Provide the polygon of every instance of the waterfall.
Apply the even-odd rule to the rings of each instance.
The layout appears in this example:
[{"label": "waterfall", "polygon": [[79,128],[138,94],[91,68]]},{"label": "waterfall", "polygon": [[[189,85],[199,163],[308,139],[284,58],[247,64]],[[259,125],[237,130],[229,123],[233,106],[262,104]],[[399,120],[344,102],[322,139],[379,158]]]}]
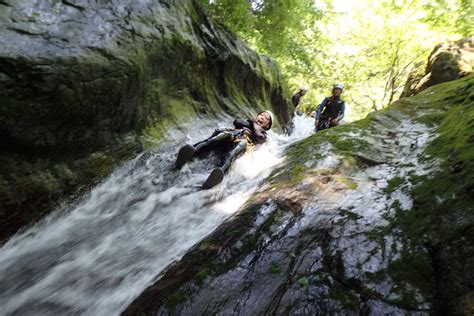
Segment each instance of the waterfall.
[{"label": "waterfall", "polygon": [[[179,143],[169,142],[142,155],[124,165],[72,205],[60,208],[47,218],[9,240],[0,250],[0,314],[33,315],[81,314],[88,315],[117,315],[154,280],[155,276],[171,263],[181,258],[187,250],[201,240],[235,212],[258,187],[259,183],[269,175],[272,169],[284,160],[284,147],[311,134],[313,130],[313,120],[304,116],[294,116],[295,131],[290,136],[270,132],[268,142],[237,160],[221,184],[210,190],[205,191],[198,188],[210,171],[209,159],[198,159],[187,164],[179,172],[172,169]],[[191,143],[200,140],[213,131],[207,129],[189,130],[185,141]]]}]

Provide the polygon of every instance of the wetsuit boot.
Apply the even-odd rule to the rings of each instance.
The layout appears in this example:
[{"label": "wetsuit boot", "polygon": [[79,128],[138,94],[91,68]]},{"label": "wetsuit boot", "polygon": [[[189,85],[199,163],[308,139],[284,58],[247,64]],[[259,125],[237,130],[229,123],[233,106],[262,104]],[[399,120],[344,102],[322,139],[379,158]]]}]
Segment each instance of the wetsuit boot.
[{"label": "wetsuit boot", "polygon": [[209,189],[220,183],[223,180],[224,176],[224,171],[220,168],[215,168],[210,174],[202,186],[202,189]]},{"label": "wetsuit boot", "polygon": [[180,169],[183,165],[193,157],[196,151],[195,147],[188,144],[184,146],[179,150],[177,159],[175,163],[175,165],[176,169]]},{"label": "wetsuit boot", "polygon": [[247,141],[241,139],[237,144],[232,150],[232,151],[225,156],[223,166],[213,169],[211,173],[207,179],[202,186],[202,189],[208,189],[213,187],[223,181],[224,175],[228,170],[237,157],[238,157],[246,151],[247,145]]},{"label": "wetsuit boot", "polygon": [[234,137],[232,133],[226,132],[215,132],[211,137],[203,141],[197,143],[193,145],[185,145],[179,150],[177,159],[175,163],[176,169],[180,169],[185,163],[192,159],[195,155],[203,152],[220,146],[226,143],[232,143]]}]

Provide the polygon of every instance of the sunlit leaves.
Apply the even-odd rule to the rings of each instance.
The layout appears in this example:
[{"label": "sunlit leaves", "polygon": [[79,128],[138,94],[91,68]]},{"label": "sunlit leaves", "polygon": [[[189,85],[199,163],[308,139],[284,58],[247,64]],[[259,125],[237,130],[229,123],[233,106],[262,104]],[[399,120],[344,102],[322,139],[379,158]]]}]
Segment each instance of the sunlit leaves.
[{"label": "sunlit leaves", "polygon": [[416,63],[424,62],[435,45],[456,36],[465,36],[474,32],[472,0],[304,0],[201,0],[211,15],[232,30],[259,52],[268,55],[276,60],[282,69],[285,78],[295,91],[300,84],[308,85],[311,89],[301,105],[299,110],[310,111],[329,93],[334,82],[343,82],[347,86],[343,97],[348,103],[349,112],[347,117],[352,119],[362,117],[370,111],[382,108],[396,99],[402,90],[408,73]]}]

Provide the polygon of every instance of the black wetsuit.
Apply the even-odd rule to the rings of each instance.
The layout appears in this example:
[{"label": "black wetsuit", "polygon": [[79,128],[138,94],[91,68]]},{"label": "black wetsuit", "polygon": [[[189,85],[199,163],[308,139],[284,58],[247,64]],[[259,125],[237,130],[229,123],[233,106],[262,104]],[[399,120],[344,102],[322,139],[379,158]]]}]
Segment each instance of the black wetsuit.
[{"label": "black wetsuit", "polygon": [[242,119],[235,119],[233,122],[235,129],[219,129],[215,130],[211,137],[194,145],[197,154],[201,154],[213,150],[217,150],[225,152],[225,154],[220,167],[221,167],[225,173],[230,167],[234,160],[246,151],[249,145],[256,144],[262,144],[266,142],[267,138],[267,133],[261,126],[257,124],[255,120],[250,119],[246,120]]},{"label": "black wetsuit", "polygon": [[345,102],[338,97],[326,97],[316,109],[316,114],[315,118],[318,122],[317,130],[321,130],[329,127],[331,119],[336,119],[339,121],[343,119],[345,111]]},{"label": "black wetsuit", "polygon": [[300,101],[300,99],[302,96],[300,92],[298,92],[293,95],[291,100],[294,107],[297,107],[299,105]]},{"label": "black wetsuit", "polygon": [[265,130],[258,124],[257,124],[255,120],[250,119],[246,120],[240,119],[236,119],[233,123],[236,129],[245,129],[250,132],[250,136],[251,140],[254,144],[262,144],[266,142],[267,138],[267,134]]}]

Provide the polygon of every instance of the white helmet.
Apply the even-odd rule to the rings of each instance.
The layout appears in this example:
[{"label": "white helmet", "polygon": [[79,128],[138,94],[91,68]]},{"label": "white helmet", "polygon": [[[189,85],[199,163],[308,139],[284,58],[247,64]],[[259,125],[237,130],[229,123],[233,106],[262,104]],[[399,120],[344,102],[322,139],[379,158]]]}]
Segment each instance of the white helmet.
[{"label": "white helmet", "polygon": [[310,89],[306,86],[301,86],[300,89],[302,91],[306,91],[306,92]]},{"label": "white helmet", "polygon": [[262,113],[266,113],[268,114],[270,118],[269,125],[266,129],[267,130],[271,129],[274,119],[274,116],[272,112],[268,110],[265,110],[260,112],[256,115],[260,115]]},{"label": "white helmet", "polygon": [[336,83],[335,85],[334,83],[333,90],[336,89],[344,90],[344,85],[341,83]]}]

